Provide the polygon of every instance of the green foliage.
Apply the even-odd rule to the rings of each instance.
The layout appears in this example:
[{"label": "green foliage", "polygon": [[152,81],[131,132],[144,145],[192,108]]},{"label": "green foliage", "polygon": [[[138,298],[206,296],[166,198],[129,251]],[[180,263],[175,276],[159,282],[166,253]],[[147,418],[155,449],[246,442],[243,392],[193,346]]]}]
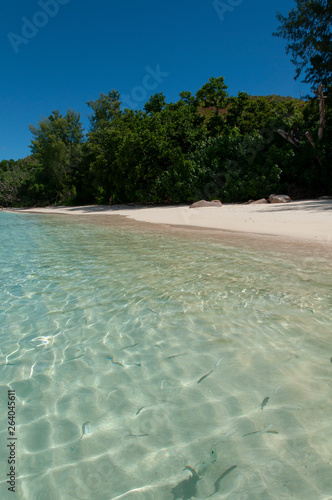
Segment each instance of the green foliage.
[{"label": "green foliage", "polygon": [[154,95],[147,101],[147,102],[144,107],[144,111],[151,114],[160,112],[164,109],[166,105],[166,101],[165,97],[162,93],[158,93]]},{"label": "green foliage", "polygon": [[197,91],[196,96],[197,100],[203,103],[203,106],[206,108],[213,107],[215,111],[215,116],[218,116],[220,108],[223,108],[226,102],[226,98],[228,97],[227,88],[229,88],[225,85],[223,76],[217,78],[211,77],[207,83],[203,85],[203,87]]},{"label": "green foliage", "polygon": [[[240,202],[269,196],[273,192],[282,191],[297,197],[301,194],[329,194],[332,190],[330,167],[332,160],[332,150],[329,139],[332,130],[331,91],[326,100],[326,125],[323,141],[318,141],[319,105],[317,97],[306,102],[278,96],[250,96],[243,92],[234,97],[228,97],[224,78],[212,78],[194,96],[189,92],[182,92],[177,103],[167,103],[162,92],[152,95],[141,111],[121,110],[120,94],[114,90],[87,104],[94,111],[90,117],[91,127],[84,141],[79,115],[70,110],[64,117],[57,110],[36,126],[29,126],[33,135],[32,146],[33,156],[25,161],[0,162],[0,191],[1,203],[22,205],[56,203],[71,204],[108,203],[112,197],[113,203],[175,203],[218,198],[225,202]],[[296,139],[298,148],[288,142],[277,132],[282,129]],[[316,141],[315,149],[309,142],[305,134],[308,129]]]},{"label": "green foliage", "polygon": [[24,204],[25,198],[24,192],[25,192],[24,186],[29,186],[38,171],[38,167],[32,158],[28,157],[27,159],[18,161],[10,160],[8,161],[4,160],[0,162],[0,201],[1,205],[19,205]]},{"label": "green foliage", "polygon": [[120,95],[117,91],[113,90],[107,94],[109,95],[101,94],[98,100],[94,101],[90,101],[86,104],[95,112],[90,117],[91,128],[87,136],[87,140],[84,149],[84,159],[83,163],[84,179],[82,186],[84,193],[83,199],[87,201],[97,201],[97,203],[107,203],[114,190],[113,182],[113,178],[115,174],[114,167],[117,139],[121,129],[119,125],[122,116],[121,109]]},{"label": "green foliage", "polygon": [[208,122],[207,127],[211,135],[215,136],[221,133],[224,128],[225,121],[223,116],[220,112],[220,110],[226,108],[227,98],[228,98],[227,87],[224,82],[224,77],[213,78],[212,76],[207,83],[203,85],[203,87],[196,92],[196,100],[205,108],[213,110],[213,115]]},{"label": "green foliage", "polygon": [[228,100],[226,119],[227,126],[233,127],[237,127],[242,134],[249,134],[254,130],[261,130],[265,128],[271,129],[271,123],[274,123],[274,128],[286,124],[291,127],[302,121],[303,110],[305,105],[302,101],[292,98],[283,98],[279,96],[267,96],[261,97],[249,96],[245,92],[240,92],[237,97],[233,97]]},{"label": "green foliage", "polygon": [[31,125],[29,127],[34,137],[32,141],[31,149],[34,156],[41,166],[42,170],[40,174],[40,178],[45,187],[45,195],[49,201],[58,201],[62,203],[74,198],[76,190],[75,185],[76,177],[79,177],[79,169],[82,162],[83,152],[83,132],[79,114],[74,111],[69,110],[64,117],[57,111],[53,111],[49,117],[44,119],[39,122],[38,127]]},{"label": "green foliage", "polygon": [[219,198],[226,202],[236,202],[265,197],[278,187],[281,170],[278,165],[273,163],[268,155],[269,149],[263,137],[258,134],[252,135],[241,135],[236,129],[233,133],[215,138],[210,138],[199,151],[197,161],[202,167],[200,172],[204,172],[196,197],[210,199]]},{"label": "green foliage", "polygon": [[[295,124],[285,123],[283,128],[287,132],[294,135],[298,141],[298,149],[283,140],[279,138],[278,142],[283,163],[283,173],[281,177],[281,182],[285,189],[295,196],[301,195],[308,196],[314,196],[318,194],[332,193],[331,158],[332,150],[330,140],[332,129],[331,95],[329,91],[325,103],[326,115],[324,132],[322,142],[318,138],[318,133],[320,118],[319,102],[318,97],[311,98],[304,106],[302,120],[297,120]],[[306,136],[308,130],[315,144],[314,148]]]},{"label": "green foliage", "polygon": [[91,130],[95,131],[102,128],[107,126],[107,124],[121,112],[121,107],[120,96],[119,92],[113,89],[112,91],[109,91],[107,95],[101,93],[99,98],[93,102],[92,100],[86,103],[93,111],[93,114],[90,116]]},{"label": "green foliage", "polygon": [[332,7],[331,0],[296,0],[296,7],[289,12],[286,18],[279,11],[277,17],[280,23],[279,29],[274,35],[284,38],[289,42],[286,47],[287,53],[291,52],[292,56],[291,62],[296,66],[296,77],[297,79],[304,70],[305,77],[303,82],[312,84],[312,88],[316,88],[318,84],[322,83],[326,86],[332,85],[332,33],[331,29],[332,19]]}]

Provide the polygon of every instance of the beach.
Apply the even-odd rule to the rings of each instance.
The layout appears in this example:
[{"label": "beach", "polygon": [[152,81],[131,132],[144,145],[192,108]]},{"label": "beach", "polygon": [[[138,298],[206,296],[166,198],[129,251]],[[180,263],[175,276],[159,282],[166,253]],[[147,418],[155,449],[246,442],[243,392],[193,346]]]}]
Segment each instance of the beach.
[{"label": "beach", "polygon": [[156,207],[118,205],[110,206],[92,205],[88,206],[66,207],[61,206],[41,208],[15,209],[15,211],[43,214],[61,214],[83,216],[113,217],[120,215],[139,222],[187,228],[200,228],[208,230],[224,231],[243,235],[273,237],[274,241],[290,241],[332,246],[332,200],[310,200],[276,204],[226,204],[220,207],[213,207],[191,208],[187,205]]}]

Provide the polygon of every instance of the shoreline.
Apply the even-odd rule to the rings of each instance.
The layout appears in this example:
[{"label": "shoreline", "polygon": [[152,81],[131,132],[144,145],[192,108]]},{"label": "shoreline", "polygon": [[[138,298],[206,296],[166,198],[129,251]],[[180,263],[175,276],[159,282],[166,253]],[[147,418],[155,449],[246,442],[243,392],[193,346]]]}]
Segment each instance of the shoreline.
[{"label": "shoreline", "polygon": [[92,218],[105,224],[116,216],[120,215],[125,218],[137,222],[185,232],[197,232],[211,235],[226,234],[232,239],[241,239],[248,240],[258,239],[261,243],[266,242],[271,246],[287,248],[287,244],[291,247],[307,247],[320,249],[325,248],[328,252],[332,251],[332,200],[308,200],[277,204],[226,204],[220,207],[213,207],[191,208],[187,205],[154,207],[118,205],[110,206],[96,205],[69,207],[21,208],[9,208],[4,211],[17,213],[67,215],[82,217],[87,220]]}]

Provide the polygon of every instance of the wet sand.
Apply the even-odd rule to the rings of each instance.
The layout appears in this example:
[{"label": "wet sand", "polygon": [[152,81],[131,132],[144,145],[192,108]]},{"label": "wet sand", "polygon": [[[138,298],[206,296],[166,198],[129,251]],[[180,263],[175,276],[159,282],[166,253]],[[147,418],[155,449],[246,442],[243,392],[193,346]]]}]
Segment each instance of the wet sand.
[{"label": "wet sand", "polygon": [[96,205],[71,207],[61,207],[63,206],[40,208],[14,209],[15,212],[28,213],[84,216],[84,220],[104,224],[112,221],[112,226],[121,215],[127,219],[142,223],[146,226],[151,224],[185,234],[194,233],[207,237],[220,239],[221,233],[231,244],[243,241],[282,250],[304,250],[332,253],[332,200],[308,200],[279,204],[250,205],[234,204],[228,204],[218,207],[191,208],[187,205],[156,207],[117,205],[112,207]]}]

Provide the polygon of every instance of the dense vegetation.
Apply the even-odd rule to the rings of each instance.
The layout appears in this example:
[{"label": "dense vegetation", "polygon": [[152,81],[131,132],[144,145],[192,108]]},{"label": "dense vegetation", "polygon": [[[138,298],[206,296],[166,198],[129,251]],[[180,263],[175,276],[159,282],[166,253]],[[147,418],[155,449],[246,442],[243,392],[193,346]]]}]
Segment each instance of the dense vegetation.
[{"label": "dense vegetation", "polygon": [[[5,205],[22,205],[108,203],[112,196],[114,203],[136,202],[143,203],[188,202],[199,199],[221,199],[225,202],[239,202],[267,196],[272,192],[281,191],[295,197],[331,194],[332,186],[330,171],[332,152],[328,139],[331,131],[332,117],[328,99],[325,129],[322,141],[317,141],[319,118],[319,103],[316,97],[306,102],[277,96],[255,97],[240,92],[237,97],[228,97],[224,78],[210,79],[194,96],[189,92],[181,92],[179,101],[167,104],[162,92],[151,97],[141,111],[121,110],[120,93],[112,91],[87,104],[92,111],[90,132],[84,137],[79,114],[69,110],[64,117],[57,110],[36,126],[29,126],[33,136],[31,147],[32,155],[24,160],[0,162],[0,204]],[[296,145],[288,142],[278,133],[278,129],[282,129],[296,139]],[[309,130],[316,143],[315,149],[304,135]]]}]

